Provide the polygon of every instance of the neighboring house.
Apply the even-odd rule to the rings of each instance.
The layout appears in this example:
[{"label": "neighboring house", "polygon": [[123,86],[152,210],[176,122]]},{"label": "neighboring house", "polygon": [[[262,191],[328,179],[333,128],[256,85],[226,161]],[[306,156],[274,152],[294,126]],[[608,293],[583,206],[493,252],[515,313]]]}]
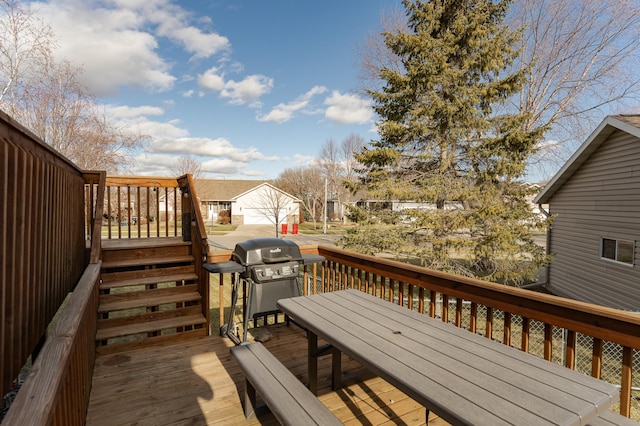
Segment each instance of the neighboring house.
[{"label": "neighboring house", "polygon": [[[402,212],[409,209],[426,210],[437,210],[436,203],[420,202],[407,200],[403,201],[397,200],[379,200],[374,198],[370,198],[366,191],[360,191],[357,195],[352,197],[350,204],[364,208],[366,207],[371,208],[375,206],[387,210],[394,212]],[[445,208],[453,210],[463,208],[462,203],[455,201],[450,201],[445,203]],[[331,213],[337,211],[339,205],[338,201],[330,200],[327,203],[328,212]],[[534,213],[541,213],[538,205],[533,202],[533,195],[527,199]],[[540,189],[540,185],[526,182],[522,185],[530,186],[537,190]],[[329,213],[330,218],[333,217]]]},{"label": "neighboring house", "polygon": [[293,196],[277,188],[266,181],[254,180],[216,180],[198,179],[194,181],[202,214],[205,220],[217,221],[220,213],[225,210],[229,212],[232,224],[275,224],[276,216],[279,224],[288,224],[299,223],[300,211],[300,200]]},{"label": "neighboring house", "polygon": [[614,115],[606,118],[538,195],[534,201],[539,204],[548,204],[550,213],[556,217],[549,232],[548,249],[554,256],[549,272],[547,289],[554,294],[573,299],[640,313],[640,272],[638,242],[640,238],[640,115]]}]

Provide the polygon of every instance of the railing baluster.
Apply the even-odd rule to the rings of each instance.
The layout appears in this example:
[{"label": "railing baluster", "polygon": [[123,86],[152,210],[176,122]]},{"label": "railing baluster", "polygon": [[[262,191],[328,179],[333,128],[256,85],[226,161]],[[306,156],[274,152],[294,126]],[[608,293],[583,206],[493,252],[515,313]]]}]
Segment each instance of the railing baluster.
[{"label": "railing baluster", "polygon": [[493,308],[487,306],[486,309],[486,322],[485,335],[488,339],[492,339],[493,337]]},{"label": "railing baluster", "polygon": [[375,296],[377,295],[377,273],[376,275],[375,273],[371,275],[371,285],[372,295]]},{"label": "railing baluster", "polygon": [[544,325],[544,352],[543,356],[547,361],[551,361],[552,357],[553,339],[553,325],[546,323]]},{"label": "railing baluster", "polygon": [[512,318],[511,313],[507,312],[504,312],[503,331],[503,343],[508,346],[512,345],[511,344],[511,330]]},{"label": "railing baluster", "polygon": [[121,190],[120,186],[116,186],[117,194],[117,217],[118,221],[117,225],[118,233],[118,238],[122,238],[122,232],[121,227],[122,221],[122,217],[121,210],[122,212],[121,195]]},{"label": "railing baluster", "polygon": [[577,345],[577,335],[574,331],[570,330],[566,330],[565,360],[565,367],[572,369],[575,369],[576,343]]},{"label": "railing baluster", "polygon": [[140,213],[141,211],[141,189],[139,186],[136,188],[137,196],[136,216],[136,220],[135,224],[137,227],[137,238],[141,238],[141,227],[140,229],[141,223],[140,225],[141,217]]},{"label": "railing baluster", "polygon": [[160,207],[160,194],[161,188],[154,188],[155,192],[156,212],[155,223],[156,221],[156,237],[160,237],[160,225],[161,219],[160,221],[161,216]]},{"label": "railing baluster", "polygon": [[131,201],[131,187],[127,185],[127,194],[126,192],[127,198],[127,234],[128,238],[131,238],[131,214],[132,210]]},{"label": "railing baluster", "polygon": [[[174,205],[173,209],[174,213],[173,217],[174,219],[174,230],[173,235],[176,236],[178,235],[178,222],[182,220],[182,218],[178,218],[177,209],[178,202],[176,201],[179,199],[178,194],[178,189],[174,187],[173,191],[173,195]],[[167,232],[167,236],[169,236],[169,232]]]},{"label": "railing baluster", "polygon": [[435,318],[436,316],[436,304],[437,292],[434,290],[430,290],[430,292],[429,313],[430,317]]},{"label": "railing baluster", "polygon": [[592,368],[591,375],[596,378],[600,379],[601,377],[602,364],[603,350],[603,339],[593,338],[592,349]]},{"label": "railing baluster", "polygon": [[461,328],[462,326],[462,314],[463,302],[462,298],[456,298],[456,312],[455,323],[456,327]]},{"label": "railing baluster", "polygon": [[442,294],[442,303],[441,310],[442,314],[441,316],[442,321],[448,323],[449,321],[448,315],[448,310],[449,300],[448,295],[444,294]]},{"label": "railing baluster", "polygon": [[478,306],[476,302],[472,302],[470,308],[470,322],[469,331],[473,333],[476,333],[477,329],[477,318]]},{"label": "railing baluster", "polygon": [[146,187],[146,231],[147,237],[151,237],[150,220],[151,216],[150,205],[151,196],[151,192],[152,192],[150,187]]},{"label": "railing baluster", "polygon": [[630,417],[631,390],[632,386],[633,353],[633,349],[624,345],[623,350],[621,376],[620,406],[620,414],[626,417]]},{"label": "railing baluster", "polygon": [[111,186],[106,188],[107,198],[107,203],[108,213],[107,211],[108,219],[108,238],[111,239],[112,237],[112,207],[111,196],[112,190]]},{"label": "railing baluster", "polygon": [[530,319],[525,317],[522,317],[522,328],[521,335],[522,333],[521,344],[521,350],[528,353],[529,351],[530,335]]}]

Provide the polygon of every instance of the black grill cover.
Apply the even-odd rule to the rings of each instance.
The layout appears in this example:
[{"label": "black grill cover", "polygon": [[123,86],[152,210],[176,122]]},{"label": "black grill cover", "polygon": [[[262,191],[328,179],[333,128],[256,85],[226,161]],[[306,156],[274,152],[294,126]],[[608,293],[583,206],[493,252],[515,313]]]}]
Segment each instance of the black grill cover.
[{"label": "black grill cover", "polygon": [[280,263],[292,261],[302,261],[303,259],[298,245],[292,241],[275,238],[258,238],[237,243],[232,255],[233,260],[245,266],[250,266],[254,265]]}]

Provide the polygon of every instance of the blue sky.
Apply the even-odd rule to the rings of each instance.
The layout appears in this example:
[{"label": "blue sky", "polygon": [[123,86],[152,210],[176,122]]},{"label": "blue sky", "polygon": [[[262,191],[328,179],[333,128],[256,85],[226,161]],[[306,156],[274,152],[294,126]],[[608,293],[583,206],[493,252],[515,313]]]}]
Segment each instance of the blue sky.
[{"label": "blue sky", "polygon": [[172,176],[176,159],[189,154],[203,165],[204,177],[236,179],[271,179],[287,168],[305,166],[318,157],[321,146],[330,139],[339,143],[352,133],[368,141],[376,138],[374,118],[368,99],[359,89],[357,52],[370,33],[379,31],[381,15],[403,10],[400,0],[334,0],[312,1],[288,0],[198,0],[181,2],[165,0],[51,0],[31,3],[56,34],[58,47],[55,54],[84,69],[83,81],[96,96],[114,122],[152,137],[144,151],[135,154],[136,164],[129,174]]}]

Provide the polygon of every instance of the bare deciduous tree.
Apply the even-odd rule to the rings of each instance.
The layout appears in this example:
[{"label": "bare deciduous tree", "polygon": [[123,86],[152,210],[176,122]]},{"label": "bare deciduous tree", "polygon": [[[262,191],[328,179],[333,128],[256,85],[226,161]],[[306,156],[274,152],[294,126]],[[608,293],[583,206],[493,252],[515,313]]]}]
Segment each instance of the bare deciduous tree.
[{"label": "bare deciduous tree", "polygon": [[59,64],[51,61],[28,81],[22,83],[20,93],[15,93],[7,107],[9,113],[55,149],[70,159],[81,168],[89,170],[100,168],[114,173],[133,164],[133,160],[128,155],[128,150],[145,141],[143,136],[112,125],[88,91],[79,81],[80,69],[76,68],[66,61]]},{"label": "bare deciduous tree", "polygon": [[322,171],[317,167],[301,167],[292,169],[285,169],[274,182],[275,186],[298,198],[302,201],[302,206],[309,216],[315,223],[322,220],[321,216],[324,196],[324,179]]},{"label": "bare deciduous tree", "polygon": [[189,155],[183,155],[177,159],[174,165],[173,169],[176,176],[181,176],[187,174],[191,174],[194,179],[198,179],[202,177],[203,170],[202,169],[202,164],[196,160],[193,156]]},{"label": "bare deciduous tree", "polygon": [[518,107],[521,112],[530,114],[527,130],[541,126],[551,125],[549,136],[558,142],[541,147],[540,155],[547,160],[559,154],[559,161],[564,162],[567,157],[602,118],[603,112],[625,107],[626,102],[637,101],[640,90],[640,58],[637,52],[637,41],[640,30],[640,9],[636,1],[628,0],[605,2],[598,0],[518,0],[513,5],[510,18],[511,26],[525,29],[520,60],[517,66],[530,68],[530,73],[518,100]]},{"label": "bare deciduous tree", "polygon": [[134,163],[128,150],[143,143],[146,137],[129,129],[112,124],[89,90],[80,83],[81,68],[75,67],[68,61],[56,62],[53,57],[54,37],[50,27],[37,18],[31,9],[22,6],[19,0],[0,0],[0,107],[18,121],[81,168],[106,170],[113,173],[126,168]]},{"label": "bare deciduous tree", "polygon": [[0,0],[0,103],[20,83],[31,70],[44,65],[51,56],[51,51],[54,46],[54,38],[51,28],[35,16],[32,10],[28,7],[22,7],[19,0]]},{"label": "bare deciduous tree", "polygon": [[271,223],[275,225],[275,236],[278,237],[280,232],[280,225],[287,219],[288,211],[290,204],[290,197],[282,191],[268,184],[264,186],[264,190],[258,197],[256,205],[259,212],[261,214]]},{"label": "bare deciduous tree", "polygon": [[344,221],[346,218],[343,211],[345,203],[349,201],[350,194],[345,185],[346,182],[354,182],[357,162],[353,153],[359,152],[365,145],[365,142],[363,138],[355,134],[351,134],[338,145],[331,138],[321,147],[319,162],[327,180],[328,194],[331,199],[337,200],[340,211],[340,219]]}]

